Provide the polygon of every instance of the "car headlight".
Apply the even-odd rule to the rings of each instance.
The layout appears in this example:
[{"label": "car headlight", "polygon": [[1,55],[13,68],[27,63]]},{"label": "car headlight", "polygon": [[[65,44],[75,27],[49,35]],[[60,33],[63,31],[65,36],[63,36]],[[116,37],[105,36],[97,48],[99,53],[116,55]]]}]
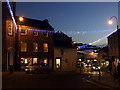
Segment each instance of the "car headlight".
[{"label": "car headlight", "polygon": [[100,69],[100,67],[97,68]]},{"label": "car headlight", "polygon": [[25,69],[25,71],[28,71],[28,69]]},{"label": "car headlight", "polygon": [[95,69],[95,67],[92,68]]},{"label": "car headlight", "polygon": [[90,64],[89,66],[91,66]]}]

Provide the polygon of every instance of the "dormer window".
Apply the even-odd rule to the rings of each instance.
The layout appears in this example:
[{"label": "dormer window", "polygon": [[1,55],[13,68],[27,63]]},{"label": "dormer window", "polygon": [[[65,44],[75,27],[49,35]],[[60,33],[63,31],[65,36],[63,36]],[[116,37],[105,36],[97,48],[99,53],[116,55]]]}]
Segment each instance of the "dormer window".
[{"label": "dormer window", "polygon": [[38,31],[33,31],[33,36],[38,36]]},{"label": "dormer window", "polygon": [[21,31],[21,35],[27,35],[27,29],[20,29]]},{"label": "dormer window", "polygon": [[43,32],[43,35],[46,37],[48,37],[48,32]]}]

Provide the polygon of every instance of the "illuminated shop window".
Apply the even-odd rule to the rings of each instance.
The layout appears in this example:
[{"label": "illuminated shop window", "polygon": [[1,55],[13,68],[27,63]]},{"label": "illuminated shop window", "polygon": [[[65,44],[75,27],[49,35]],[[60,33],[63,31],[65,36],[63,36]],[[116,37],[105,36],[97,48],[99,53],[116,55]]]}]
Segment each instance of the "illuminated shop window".
[{"label": "illuminated shop window", "polygon": [[27,52],[27,43],[23,42],[21,42],[21,52]]},{"label": "illuminated shop window", "polygon": [[33,65],[36,64],[37,64],[37,58],[33,58]]},{"label": "illuminated shop window", "polygon": [[28,62],[28,66],[32,66],[32,58],[27,58]]},{"label": "illuminated shop window", "polygon": [[49,44],[45,43],[43,45],[43,50],[44,52],[48,52],[48,45]]},{"label": "illuminated shop window", "polygon": [[43,32],[43,35],[46,37],[48,37],[48,33],[47,32]]},{"label": "illuminated shop window", "polygon": [[28,60],[26,59],[24,61],[26,65],[28,62]]},{"label": "illuminated shop window", "polygon": [[59,63],[61,63],[61,59],[56,59],[56,67],[57,69],[61,68],[61,64]]},{"label": "illuminated shop window", "polygon": [[33,36],[38,36],[38,31],[33,31]]},{"label": "illuminated shop window", "polygon": [[21,58],[21,69],[23,69],[28,66],[32,66],[32,58]]},{"label": "illuminated shop window", "polygon": [[48,59],[46,57],[44,60],[44,63],[48,63]]},{"label": "illuminated shop window", "polygon": [[20,29],[21,31],[21,35],[27,35],[27,29]]},{"label": "illuminated shop window", "polygon": [[33,52],[38,52],[38,43],[34,42],[33,45]]},{"label": "illuminated shop window", "polygon": [[8,21],[8,35],[13,35],[13,23],[10,21]]}]

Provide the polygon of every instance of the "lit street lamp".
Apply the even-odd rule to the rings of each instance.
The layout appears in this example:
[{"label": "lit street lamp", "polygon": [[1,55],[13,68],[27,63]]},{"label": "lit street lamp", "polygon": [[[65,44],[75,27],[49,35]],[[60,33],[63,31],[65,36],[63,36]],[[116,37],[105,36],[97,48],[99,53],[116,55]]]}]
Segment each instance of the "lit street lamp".
[{"label": "lit street lamp", "polygon": [[19,21],[22,22],[24,20],[23,17],[19,17]]},{"label": "lit street lamp", "polygon": [[119,55],[120,57],[120,49],[119,45],[120,47],[119,38],[119,33],[118,28],[119,30],[118,25],[118,20],[116,16],[112,16],[112,17],[111,16],[108,22],[109,24],[113,24],[113,22],[112,18],[114,18],[116,19],[117,29],[117,35],[118,41],[117,39],[118,47],[118,57],[120,60]]},{"label": "lit street lamp", "polygon": [[109,24],[113,24],[113,20],[111,19],[115,18],[116,19],[117,29],[118,31],[118,21],[116,16],[112,16],[112,18],[111,16],[108,22]]}]

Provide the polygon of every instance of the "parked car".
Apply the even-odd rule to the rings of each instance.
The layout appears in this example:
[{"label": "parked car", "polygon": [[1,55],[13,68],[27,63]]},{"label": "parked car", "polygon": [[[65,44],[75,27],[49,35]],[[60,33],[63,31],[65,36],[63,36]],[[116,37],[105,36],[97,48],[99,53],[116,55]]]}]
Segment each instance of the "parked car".
[{"label": "parked car", "polygon": [[25,72],[30,73],[49,73],[53,71],[52,67],[50,66],[48,65],[50,64],[42,63],[38,65],[29,66],[25,68]]},{"label": "parked car", "polygon": [[94,65],[92,65],[92,70],[98,71],[99,69],[100,71],[100,66],[96,64]]},{"label": "parked car", "polygon": [[88,67],[91,67],[91,64],[89,63],[84,66]]}]

